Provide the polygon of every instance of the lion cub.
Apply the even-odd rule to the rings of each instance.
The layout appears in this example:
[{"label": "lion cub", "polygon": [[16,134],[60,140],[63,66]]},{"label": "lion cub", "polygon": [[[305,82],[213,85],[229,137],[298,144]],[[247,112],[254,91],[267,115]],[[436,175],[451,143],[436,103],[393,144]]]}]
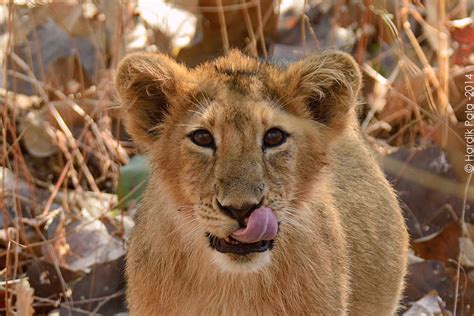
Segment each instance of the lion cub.
[{"label": "lion cub", "polygon": [[136,142],[146,150],[152,167],[152,174],[131,240],[127,259],[128,301],[132,315],[392,315],[396,312],[406,270],[408,237],[396,196],[360,135],[356,118],[357,95],[361,84],[361,75],[355,62],[349,55],[339,52],[326,52],[313,55],[282,69],[232,51],[226,56],[190,69],[161,54],[136,53],[125,58],[120,64],[116,79],[116,89],[124,109],[125,125]]}]

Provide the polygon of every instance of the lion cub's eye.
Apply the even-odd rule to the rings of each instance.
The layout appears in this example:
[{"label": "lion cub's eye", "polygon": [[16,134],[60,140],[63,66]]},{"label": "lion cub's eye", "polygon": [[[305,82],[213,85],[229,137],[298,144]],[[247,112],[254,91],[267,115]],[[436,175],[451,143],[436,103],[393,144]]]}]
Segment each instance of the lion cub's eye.
[{"label": "lion cub's eye", "polygon": [[202,129],[200,129],[195,131],[188,135],[192,142],[197,145],[203,147],[210,148],[214,148],[215,146],[214,140],[213,137],[209,131]]},{"label": "lion cub's eye", "polygon": [[268,130],[265,135],[263,141],[263,145],[268,148],[270,147],[274,147],[278,146],[282,144],[286,141],[288,134],[285,132],[277,128],[273,128],[269,130]]}]

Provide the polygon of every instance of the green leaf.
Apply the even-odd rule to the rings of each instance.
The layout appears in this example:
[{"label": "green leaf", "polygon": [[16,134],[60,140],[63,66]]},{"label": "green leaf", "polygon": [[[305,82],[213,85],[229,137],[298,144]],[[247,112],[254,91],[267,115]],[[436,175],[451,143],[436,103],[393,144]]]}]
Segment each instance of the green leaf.
[{"label": "green leaf", "polygon": [[135,204],[139,202],[145,190],[150,172],[149,164],[145,156],[141,155],[136,155],[131,158],[128,164],[120,168],[120,173],[117,190],[117,193],[119,201],[119,207],[128,207],[132,204]]}]

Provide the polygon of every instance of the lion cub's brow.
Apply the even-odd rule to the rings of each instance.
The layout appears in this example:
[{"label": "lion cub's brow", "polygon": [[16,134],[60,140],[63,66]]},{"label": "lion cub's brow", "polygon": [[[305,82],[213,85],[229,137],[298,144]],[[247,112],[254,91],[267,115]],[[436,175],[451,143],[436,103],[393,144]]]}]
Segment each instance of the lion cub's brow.
[{"label": "lion cub's brow", "polygon": [[239,62],[227,61],[223,61],[213,64],[211,68],[214,73],[213,79],[215,79],[221,87],[224,86],[236,94],[247,95],[254,97],[260,97],[271,98],[275,96],[268,84],[267,63],[254,60],[244,60]]},{"label": "lion cub's brow", "polygon": [[215,71],[218,73],[224,74],[230,76],[255,76],[258,74],[257,70],[237,69],[233,68],[219,67],[216,65],[214,65]]}]

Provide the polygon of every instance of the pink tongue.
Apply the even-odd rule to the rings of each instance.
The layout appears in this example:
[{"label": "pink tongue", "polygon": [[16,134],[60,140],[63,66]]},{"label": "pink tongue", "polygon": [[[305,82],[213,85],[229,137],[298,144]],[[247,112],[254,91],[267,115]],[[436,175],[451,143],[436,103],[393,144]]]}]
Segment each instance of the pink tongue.
[{"label": "pink tongue", "polygon": [[275,238],[278,231],[278,223],[276,218],[271,208],[262,207],[257,209],[252,212],[248,219],[247,225],[245,228],[241,228],[233,232],[231,236],[238,241],[244,243],[254,243],[263,240],[271,240]]}]

